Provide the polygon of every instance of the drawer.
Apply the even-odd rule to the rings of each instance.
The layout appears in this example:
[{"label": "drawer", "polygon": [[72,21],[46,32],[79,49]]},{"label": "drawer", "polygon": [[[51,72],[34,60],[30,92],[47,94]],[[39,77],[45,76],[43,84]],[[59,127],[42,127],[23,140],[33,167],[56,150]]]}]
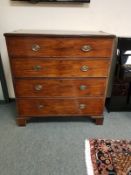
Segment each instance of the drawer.
[{"label": "drawer", "polygon": [[86,38],[78,37],[74,38],[66,37],[56,37],[58,38],[52,37],[54,38],[48,37],[31,37],[21,36],[23,37],[15,36],[11,37],[7,37],[7,42],[8,50],[10,54],[11,57],[60,57],[111,57],[112,54],[113,40],[112,38],[94,38],[84,37]]},{"label": "drawer", "polygon": [[17,77],[107,77],[108,75],[110,60],[106,59],[92,59],[94,58],[86,60],[55,60],[31,59],[12,59],[11,61],[12,71],[14,76]]},{"label": "drawer", "polygon": [[103,96],[105,95],[106,79],[107,78],[94,78],[68,79],[44,79],[40,78],[38,79],[16,79],[15,82],[15,88],[16,96],[19,97],[66,97],[93,96]]},{"label": "drawer", "polygon": [[74,115],[101,115],[103,110],[104,100],[101,98],[70,98],[66,99],[54,98],[47,98],[45,99],[19,99],[17,100],[18,104],[18,108],[20,116],[44,116],[42,115],[51,116],[49,115],[53,116],[57,115],[58,116],[65,115],[63,116]]}]

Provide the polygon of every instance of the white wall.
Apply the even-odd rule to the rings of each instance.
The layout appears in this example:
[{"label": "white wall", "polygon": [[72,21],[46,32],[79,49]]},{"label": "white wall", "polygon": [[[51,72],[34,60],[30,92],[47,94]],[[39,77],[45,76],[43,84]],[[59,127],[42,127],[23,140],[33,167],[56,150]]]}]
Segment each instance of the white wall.
[{"label": "white wall", "polygon": [[83,30],[87,31],[90,30],[97,31],[101,30],[106,32],[115,34],[118,36],[131,36],[131,0],[91,0],[91,3],[89,5],[85,4],[81,5],[72,5],[74,4],[68,5],[69,4],[64,5],[54,4],[45,4],[41,3],[36,5],[30,4],[26,2],[12,2],[9,0],[0,0],[0,49],[4,66],[9,92],[10,97],[14,97],[9,65],[8,56],[7,52],[4,38],[2,33],[9,32],[19,29],[53,29],[76,30]]}]

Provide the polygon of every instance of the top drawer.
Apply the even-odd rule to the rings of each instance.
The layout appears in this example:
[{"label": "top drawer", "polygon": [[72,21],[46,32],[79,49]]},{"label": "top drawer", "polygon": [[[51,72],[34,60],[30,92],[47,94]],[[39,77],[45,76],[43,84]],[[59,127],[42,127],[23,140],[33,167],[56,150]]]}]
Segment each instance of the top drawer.
[{"label": "top drawer", "polygon": [[104,38],[78,37],[72,38],[74,37],[50,37],[40,36],[42,37],[36,36],[21,36],[23,37],[17,36],[9,36],[11,37],[6,37],[7,45],[9,53],[11,57],[59,57],[107,57],[111,57],[112,51],[113,39],[111,38]]}]

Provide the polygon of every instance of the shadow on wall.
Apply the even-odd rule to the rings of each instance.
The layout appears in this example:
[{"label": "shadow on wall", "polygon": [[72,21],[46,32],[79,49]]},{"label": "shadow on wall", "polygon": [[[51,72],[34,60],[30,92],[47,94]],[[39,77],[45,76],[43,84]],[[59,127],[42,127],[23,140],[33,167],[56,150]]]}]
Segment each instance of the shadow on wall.
[{"label": "shadow on wall", "polygon": [[73,8],[78,7],[80,7],[89,8],[90,4],[91,3],[78,2],[74,2],[76,1],[72,2],[65,2],[63,1],[67,1],[65,0],[62,1],[64,2],[60,2],[60,0],[56,1],[58,2],[53,2],[53,0],[49,0],[49,2],[41,2],[35,3],[31,2],[28,0],[10,0],[10,5],[13,6],[22,6],[26,7],[24,6],[30,7],[28,6],[33,7],[68,7],[68,8],[72,7],[70,8],[75,7]]}]

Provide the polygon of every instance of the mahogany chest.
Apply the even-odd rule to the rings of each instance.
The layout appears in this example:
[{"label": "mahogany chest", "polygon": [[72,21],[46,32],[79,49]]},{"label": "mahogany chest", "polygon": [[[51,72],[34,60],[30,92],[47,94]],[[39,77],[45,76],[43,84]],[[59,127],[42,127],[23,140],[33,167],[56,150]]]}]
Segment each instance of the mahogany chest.
[{"label": "mahogany chest", "polygon": [[108,81],[115,41],[115,36],[103,33],[103,32],[94,33],[82,32],[38,31],[19,31],[5,34],[7,47],[10,60],[11,69],[15,93],[18,112],[17,122],[19,126],[26,126],[26,121],[32,117],[53,117],[58,116],[62,117],[71,116],[69,117],[78,116],[83,116],[95,119],[96,124],[103,124],[103,113]]}]

